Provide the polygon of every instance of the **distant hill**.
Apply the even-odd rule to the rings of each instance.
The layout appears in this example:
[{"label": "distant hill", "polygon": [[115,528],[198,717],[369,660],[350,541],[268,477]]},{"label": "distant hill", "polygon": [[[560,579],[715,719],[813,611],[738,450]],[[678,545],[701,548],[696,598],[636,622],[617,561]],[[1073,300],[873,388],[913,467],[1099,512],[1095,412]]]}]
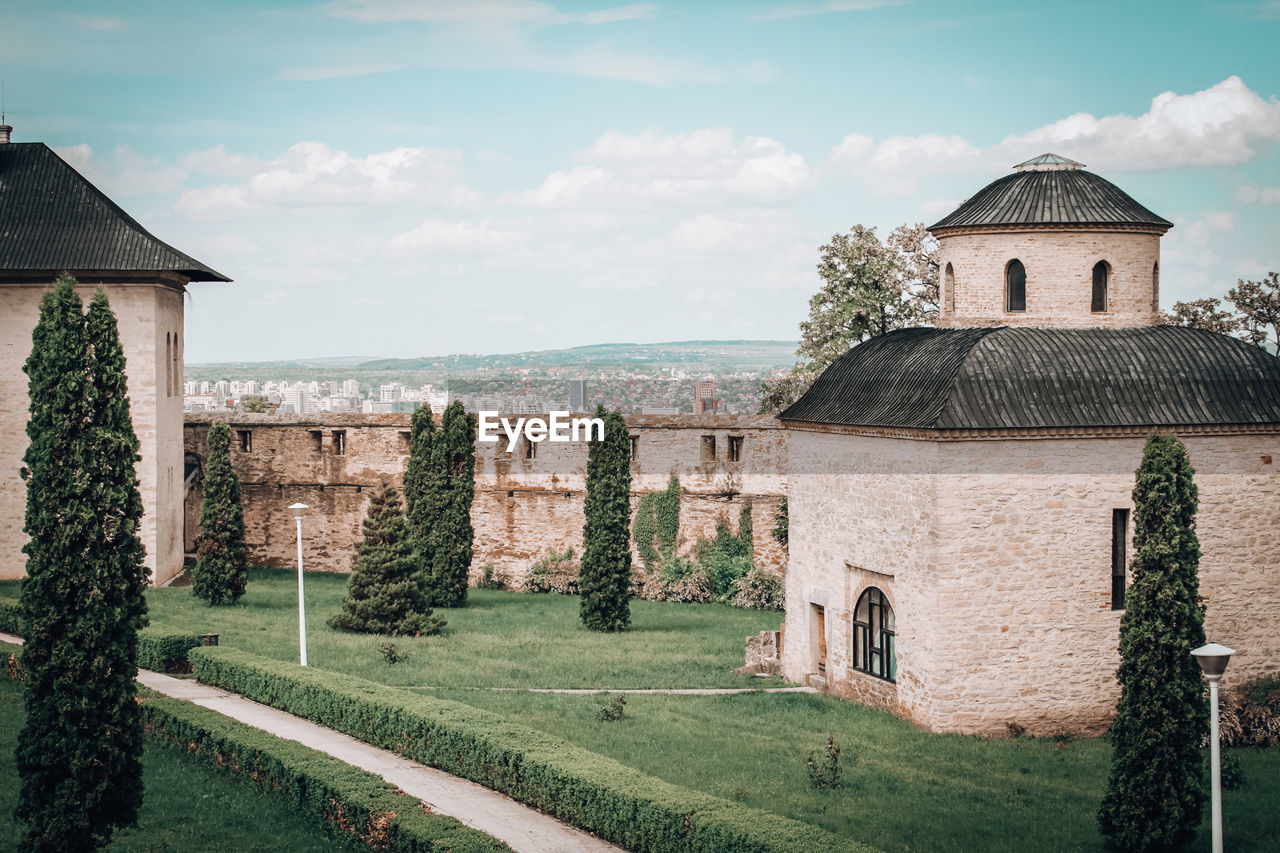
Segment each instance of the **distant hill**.
[{"label": "distant hill", "polygon": [[637,343],[609,343],[562,349],[500,354],[456,354],[403,359],[352,357],[284,360],[271,362],[229,362],[188,364],[186,373],[194,378],[208,378],[210,374],[224,374],[275,371],[281,374],[315,370],[331,374],[380,373],[484,374],[515,369],[532,370],[570,371],[577,368],[594,372],[611,370],[656,371],[665,368],[681,368],[694,372],[721,374],[740,372],[766,373],[775,368],[787,368],[795,364],[796,342],[775,340],[702,340],[643,344]]}]

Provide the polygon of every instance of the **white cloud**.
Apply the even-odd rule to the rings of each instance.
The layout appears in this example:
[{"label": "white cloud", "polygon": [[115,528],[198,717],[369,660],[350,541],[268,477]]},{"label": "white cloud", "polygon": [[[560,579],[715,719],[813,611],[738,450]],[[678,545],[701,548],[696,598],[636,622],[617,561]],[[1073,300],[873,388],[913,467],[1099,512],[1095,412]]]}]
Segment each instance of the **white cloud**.
[{"label": "white cloud", "polygon": [[1236,194],[1236,200],[1248,204],[1280,204],[1280,187],[1262,188],[1249,185],[1240,186]]},{"label": "white cloud", "polygon": [[832,160],[862,178],[885,195],[913,191],[918,179],[934,174],[961,172],[991,172],[1048,151],[1077,160],[1096,170],[1162,171],[1193,166],[1234,165],[1248,162],[1264,147],[1280,142],[1280,101],[1264,98],[1247,88],[1239,77],[1233,76],[1207,89],[1182,96],[1168,91],[1153,98],[1147,112],[1135,117],[1122,114],[1098,117],[1082,112],[981,149],[961,137],[930,134],[912,137],[890,137],[877,144],[870,137],[853,132],[831,151]]},{"label": "white cloud", "polygon": [[408,255],[431,252],[460,252],[497,251],[518,246],[530,236],[523,232],[499,229],[487,219],[480,222],[452,221],[429,219],[413,229],[396,235],[390,240],[389,247],[394,255]]},{"label": "white cloud", "polygon": [[287,81],[306,82],[357,77],[400,70],[403,66],[395,63],[385,62],[357,62],[353,63],[336,63],[285,68],[279,75],[280,79]]},{"label": "white cloud", "polygon": [[941,218],[952,212],[962,203],[961,200],[952,198],[941,198],[931,200],[922,204],[919,209],[921,213],[928,217]]},{"label": "white cloud", "polygon": [[257,160],[228,152],[222,143],[212,148],[188,153],[180,158],[179,165],[190,172],[217,177],[231,178],[246,177],[263,168],[266,164]]},{"label": "white cloud", "polygon": [[771,8],[748,19],[754,21],[766,21],[840,13],[861,12],[902,5],[912,2],[912,0],[828,0],[830,2],[794,4]]},{"label": "white cloud", "polygon": [[[477,194],[454,181],[461,167],[462,154],[455,150],[401,147],[361,157],[334,149],[321,142],[299,142],[270,163],[259,165],[244,182],[185,190],[174,207],[179,213],[195,218],[220,217],[249,214],[267,214],[286,209],[298,211],[327,206],[346,206],[430,201],[448,204],[467,204],[475,202]],[[234,161],[203,151],[200,162],[234,166]]]},{"label": "white cloud", "polygon": [[[1233,232],[1236,224],[1234,214],[1223,211],[1206,211],[1200,213],[1197,218],[1190,220],[1175,217],[1175,227],[1168,232],[1162,240],[1162,270],[1180,266],[1209,270],[1222,264],[1222,255],[1217,251],[1218,235]],[[1188,282],[1196,279],[1187,277]]]},{"label": "white cloud", "polygon": [[506,193],[500,200],[513,205],[554,208],[616,206],[641,202],[667,204],[768,203],[786,200],[811,187],[815,176],[800,153],[789,152],[781,142],[763,137],[748,137],[737,143],[728,129],[716,128],[685,134],[666,134],[652,128],[634,136],[610,131],[575,157],[593,162],[565,171],[552,172],[536,189]]},{"label": "white cloud", "polygon": [[73,146],[54,148],[55,152],[108,195],[124,197],[166,193],[176,190],[187,176],[186,169],[162,165],[157,159],[144,158],[126,146],[118,146],[108,158],[95,157],[92,149],[87,143]]},{"label": "white cloud", "polygon": [[478,25],[515,25],[538,26],[577,24],[594,25],[651,18],[656,8],[650,3],[633,4],[577,13],[564,12],[549,3],[532,0],[336,0],[324,7],[331,15],[367,23],[385,23],[408,22]]},{"label": "white cloud", "polygon": [[773,221],[753,221],[713,214],[703,214],[693,218],[682,221],[675,226],[670,235],[672,244],[682,250],[700,253],[750,253],[763,251],[791,232],[791,228],[786,223]]}]

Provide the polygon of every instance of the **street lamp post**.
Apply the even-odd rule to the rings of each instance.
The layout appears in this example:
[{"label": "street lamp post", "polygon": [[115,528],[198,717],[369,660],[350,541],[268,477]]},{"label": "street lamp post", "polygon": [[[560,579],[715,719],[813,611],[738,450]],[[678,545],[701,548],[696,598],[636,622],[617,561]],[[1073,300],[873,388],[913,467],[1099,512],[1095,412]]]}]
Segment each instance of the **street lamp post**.
[{"label": "street lamp post", "polygon": [[305,622],[305,614],[301,522],[304,513],[308,506],[300,502],[291,505],[287,508],[292,512],[296,523],[297,540],[298,578],[298,602],[299,624],[300,661],[301,666],[307,666],[307,656]]},{"label": "street lamp post", "polygon": [[1210,746],[1211,754],[1212,853],[1223,853],[1223,829],[1221,805],[1221,783],[1219,737],[1218,684],[1235,650],[1211,642],[1190,652],[1197,659],[1210,686],[1211,720]]}]

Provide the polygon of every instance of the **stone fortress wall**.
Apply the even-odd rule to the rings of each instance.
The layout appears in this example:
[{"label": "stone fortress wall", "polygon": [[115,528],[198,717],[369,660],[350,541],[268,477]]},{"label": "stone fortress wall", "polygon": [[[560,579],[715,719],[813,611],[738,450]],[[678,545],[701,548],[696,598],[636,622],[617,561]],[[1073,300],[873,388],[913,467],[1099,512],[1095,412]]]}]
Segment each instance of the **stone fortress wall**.
[{"label": "stone fortress wall", "polygon": [[[296,527],[286,507],[299,500],[310,507],[303,521],[304,566],[309,570],[349,572],[371,491],[384,481],[401,488],[409,450],[410,414],[282,415],[187,413],[184,433],[188,466],[207,457],[207,426],[220,419],[231,428],[231,463],[241,485],[250,563],[284,568],[296,565]],[[632,468],[633,507],[641,494],[665,489],[672,472],[681,482],[681,554],[688,554],[699,538],[713,536],[718,519],[725,518],[736,533],[741,507],[751,501],[756,564],[783,573],[787,554],[771,535],[779,502],[786,493],[785,463],[787,434],[771,416],[655,416],[626,416],[637,452]],[[476,442],[476,493],[472,511],[474,537],[473,583],[489,563],[497,576],[519,584],[538,558],[570,548],[581,556],[587,449],[585,442],[537,443],[534,457],[530,458],[523,438],[509,454],[505,436],[497,444]],[[186,496],[185,550],[193,552],[202,497],[198,474]],[[731,438],[738,458],[731,460]]]}]

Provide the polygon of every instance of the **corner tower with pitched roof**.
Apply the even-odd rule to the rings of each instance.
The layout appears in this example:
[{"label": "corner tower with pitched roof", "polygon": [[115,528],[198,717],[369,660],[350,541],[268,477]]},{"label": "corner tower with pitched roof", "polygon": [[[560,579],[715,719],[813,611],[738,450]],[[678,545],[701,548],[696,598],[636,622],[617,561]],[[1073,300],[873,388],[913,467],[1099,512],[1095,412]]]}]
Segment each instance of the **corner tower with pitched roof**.
[{"label": "corner tower with pitched roof", "polygon": [[145,511],[141,532],[153,581],[162,585],[181,571],[183,559],[183,400],[184,292],[188,282],[231,280],[156,238],[43,143],[11,143],[7,125],[0,134],[0,579],[15,579],[25,575],[25,482],[18,476],[27,444],[28,388],[23,368],[31,348],[41,297],[62,271],[76,276],[86,303],[98,286],[103,286],[115,312],[127,363],[127,380],[133,424],[141,445],[137,469]]}]

